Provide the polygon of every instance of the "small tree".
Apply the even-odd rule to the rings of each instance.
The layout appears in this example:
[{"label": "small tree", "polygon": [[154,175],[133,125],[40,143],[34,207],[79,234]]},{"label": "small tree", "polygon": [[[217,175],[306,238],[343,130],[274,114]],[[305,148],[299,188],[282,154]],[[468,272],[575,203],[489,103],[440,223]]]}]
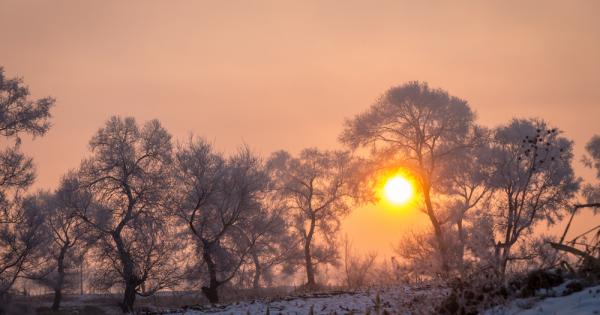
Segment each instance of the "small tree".
[{"label": "small tree", "polygon": [[102,278],[109,287],[114,279],[119,279],[124,288],[123,301],[121,305],[123,312],[132,312],[136,295],[149,295],[162,288],[173,285],[179,268],[173,261],[177,244],[172,238],[167,213],[164,208],[165,200],[170,191],[170,166],[172,162],[171,137],[157,120],[149,121],[140,129],[133,118],[111,117],[90,141],[92,156],[82,162],[78,175],[79,187],[92,195],[94,207],[79,210],[79,216],[100,234],[98,264],[104,268],[105,273]]},{"label": "small tree", "polygon": [[360,288],[367,284],[371,275],[377,255],[375,252],[369,253],[363,256],[361,256],[353,252],[354,250],[351,241],[346,234],[343,240],[343,245],[344,249],[343,256],[344,272],[345,278],[344,280],[347,287],[353,289]]},{"label": "small tree", "polygon": [[73,286],[73,277],[68,277],[68,270],[81,263],[85,252],[92,241],[90,237],[90,229],[77,215],[77,209],[84,209],[88,207],[90,202],[90,195],[80,194],[76,186],[76,181],[72,178],[64,178],[60,188],[53,194],[46,192],[41,192],[26,199],[25,205],[33,211],[37,211],[44,219],[44,224],[40,228],[43,232],[43,244],[38,251],[37,269],[30,273],[29,277],[54,290],[54,297],[51,309],[55,311],[59,311],[63,290]]},{"label": "small tree", "polygon": [[493,173],[489,184],[495,192],[492,207],[492,213],[496,236],[495,246],[496,258],[500,273],[505,274],[510,261],[520,258],[511,255],[511,249],[523,236],[532,233],[532,227],[539,222],[553,223],[562,215],[561,211],[566,209],[579,187],[579,179],[575,177],[571,164],[573,155],[571,141],[561,136],[558,129],[549,127],[543,120],[531,120],[515,119],[508,124],[495,129],[492,147],[492,157]]},{"label": "small tree", "polygon": [[449,271],[447,244],[444,240],[442,211],[434,204],[434,195],[439,187],[437,180],[443,165],[455,155],[472,146],[474,141],[475,116],[466,101],[450,95],[442,89],[431,89],[426,83],[410,82],[409,83],[391,88],[366,111],[347,121],[345,129],[339,139],[351,148],[372,147],[372,157],[376,160],[386,159],[396,162],[396,167],[403,167],[411,170],[418,183],[425,212],[432,225],[440,254],[442,270]]},{"label": "small tree", "polygon": [[320,263],[335,263],[338,257],[335,234],[339,230],[340,218],[349,213],[353,192],[350,179],[353,173],[354,164],[349,153],[334,151],[320,151],[316,149],[304,149],[297,158],[284,151],[274,153],[268,162],[268,168],[276,188],[284,200],[289,211],[286,216],[297,240],[302,247],[307,278],[307,285],[309,289],[315,288],[315,266]]}]

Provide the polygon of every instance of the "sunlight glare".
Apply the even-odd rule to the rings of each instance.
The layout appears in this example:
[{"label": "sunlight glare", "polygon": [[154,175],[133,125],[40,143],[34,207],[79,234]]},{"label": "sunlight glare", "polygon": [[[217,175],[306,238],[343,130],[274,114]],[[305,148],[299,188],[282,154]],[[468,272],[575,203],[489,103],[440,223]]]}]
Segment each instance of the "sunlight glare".
[{"label": "sunlight glare", "polygon": [[387,180],[387,181],[384,187],[384,194],[388,201],[394,204],[403,204],[409,201],[413,194],[413,188],[411,183],[409,180],[402,176],[397,175]]}]

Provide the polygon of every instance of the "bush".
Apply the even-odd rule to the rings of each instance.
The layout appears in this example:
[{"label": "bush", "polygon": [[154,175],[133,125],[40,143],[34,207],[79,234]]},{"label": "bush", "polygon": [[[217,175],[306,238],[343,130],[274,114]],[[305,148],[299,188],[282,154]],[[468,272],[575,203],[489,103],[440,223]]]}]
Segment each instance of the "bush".
[{"label": "bush", "polygon": [[561,273],[558,270],[557,272],[544,270],[536,270],[531,272],[527,275],[525,279],[524,284],[520,291],[520,297],[529,297],[534,296],[537,290],[542,289],[548,289],[559,285],[563,283],[564,279]]},{"label": "bush", "polygon": [[482,272],[465,277],[465,280],[458,279],[451,283],[451,293],[441,304],[435,313],[442,314],[474,315],[478,314],[483,310],[490,308],[503,302],[508,296],[508,291],[503,284],[499,276],[491,271],[488,272]]}]

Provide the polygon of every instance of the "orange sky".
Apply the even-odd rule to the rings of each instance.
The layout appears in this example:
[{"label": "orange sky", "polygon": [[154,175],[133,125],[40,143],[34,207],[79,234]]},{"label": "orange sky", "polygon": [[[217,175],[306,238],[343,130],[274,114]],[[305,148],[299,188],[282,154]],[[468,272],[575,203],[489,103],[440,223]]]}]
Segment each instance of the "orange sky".
[{"label": "orange sky", "polygon": [[[176,138],[183,139],[190,131],[215,141],[219,149],[228,151],[245,142],[264,155],[281,148],[296,152],[309,145],[323,148],[340,147],[336,140],[344,119],[364,110],[389,86],[420,79],[469,101],[483,123],[491,127],[515,117],[541,116],[565,131],[576,143],[577,160],[583,152],[583,146],[593,134],[600,134],[600,33],[600,1],[483,1],[479,2],[439,1],[211,1],[34,1],[0,0],[0,62],[9,77],[22,75],[36,97],[52,95],[57,99],[52,128],[47,136],[25,144],[25,150],[34,156],[39,174],[36,187],[53,187],[67,169],[76,167],[86,153],[88,140],[110,115],[133,115],[140,121],[158,117]],[[417,213],[400,215],[374,207],[358,209],[345,222],[344,228],[359,249],[386,252],[404,230],[428,223]],[[575,223],[578,230],[591,225],[589,212]],[[577,173],[591,180],[593,174],[577,163]]]}]

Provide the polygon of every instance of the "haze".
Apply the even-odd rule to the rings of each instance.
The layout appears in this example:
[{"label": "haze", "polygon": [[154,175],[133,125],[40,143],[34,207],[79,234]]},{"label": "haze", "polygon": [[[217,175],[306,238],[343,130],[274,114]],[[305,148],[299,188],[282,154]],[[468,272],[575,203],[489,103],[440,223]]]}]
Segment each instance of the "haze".
[{"label": "haze", "polygon": [[[244,142],[263,155],[282,148],[295,153],[305,147],[341,147],[337,141],[344,119],[361,112],[391,86],[418,79],[469,101],[481,123],[491,127],[515,117],[541,117],[561,128],[575,143],[577,161],[591,136],[600,132],[597,121],[600,116],[600,19],[600,1],[523,1],[427,3],[384,1],[247,2],[154,1],[4,1],[0,3],[0,63],[9,77],[22,76],[36,97],[51,96],[57,98],[50,131],[45,137],[26,143],[24,150],[34,156],[38,172],[35,188],[53,188],[67,169],[75,168],[86,154],[89,139],[110,115],[135,116],[139,122],[156,117],[180,141],[192,132],[213,141],[220,150],[229,152]],[[360,249],[387,252],[403,230],[428,223],[420,213],[397,214],[374,206],[356,210],[344,222],[344,229]],[[585,229],[589,213],[578,217],[574,231]],[[593,172],[576,163],[577,174],[591,180]]]}]

